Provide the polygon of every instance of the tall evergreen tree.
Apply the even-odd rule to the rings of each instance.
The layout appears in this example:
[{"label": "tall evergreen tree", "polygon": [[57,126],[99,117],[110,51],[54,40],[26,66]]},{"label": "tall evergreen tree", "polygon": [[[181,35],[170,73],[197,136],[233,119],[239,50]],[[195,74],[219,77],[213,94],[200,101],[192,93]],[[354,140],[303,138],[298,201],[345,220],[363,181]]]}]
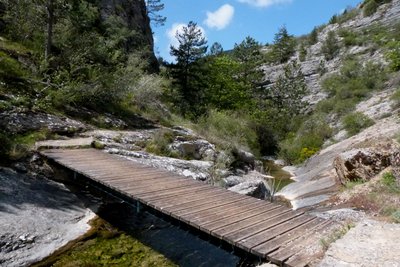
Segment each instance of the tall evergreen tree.
[{"label": "tall evergreen tree", "polygon": [[166,17],[159,14],[160,11],[164,9],[164,4],[160,2],[162,1],[160,0],[146,0],[147,16],[148,14],[148,16],[155,26],[162,26],[164,25],[166,21]]},{"label": "tall evergreen tree", "polygon": [[237,75],[244,83],[249,85],[251,88],[255,89],[259,87],[262,83],[264,76],[263,71],[259,67],[262,62],[264,58],[260,51],[261,44],[252,37],[248,36],[239,44],[235,44],[232,55],[235,60],[241,63],[241,67]]},{"label": "tall evergreen tree", "polygon": [[275,35],[274,40],[274,45],[272,50],[275,60],[279,63],[286,63],[295,52],[296,45],[296,41],[293,35],[290,35],[287,30],[286,26],[282,26],[279,30]]},{"label": "tall evergreen tree", "polygon": [[217,42],[214,42],[210,48],[210,55],[219,55],[223,52],[223,48],[221,44]]},{"label": "tall evergreen tree", "polygon": [[202,87],[197,85],[201,81],[199,77],[200,73],[201,73],[199,61],[205,54],[207,50],[207,41],[204,36],[202,31],[195,22],[190,21],[187,26],[183,27],[182,32],[176,31],[176,38],[179,44],[178,47],[170,46],[170,54],[176,58],[176,63],[173,67],[174,70],[173,75],[178,86],[179,94],[183,102],[181,102],[181,106],[183,113],[187,113],[190,109],[192,110],[201,103]]}]

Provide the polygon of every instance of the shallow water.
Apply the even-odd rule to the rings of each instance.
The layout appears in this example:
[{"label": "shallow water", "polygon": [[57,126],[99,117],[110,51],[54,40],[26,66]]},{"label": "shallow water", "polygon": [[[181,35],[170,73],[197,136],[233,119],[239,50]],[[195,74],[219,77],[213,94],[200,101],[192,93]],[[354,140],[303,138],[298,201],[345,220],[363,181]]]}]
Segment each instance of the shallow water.
[{"label": "shallow water", "polygon": [[264,164],[264,169],[266,173],[274,177],[276,181],[274,185],[274,186],[277,192],[278,191],[282,189],[282,188],[291,183],[294,182],[291,178],[291,174],[288,172],[284,170],[278,165],[275,164],[274,161],[270,160],[266,160],[262,163]]}]

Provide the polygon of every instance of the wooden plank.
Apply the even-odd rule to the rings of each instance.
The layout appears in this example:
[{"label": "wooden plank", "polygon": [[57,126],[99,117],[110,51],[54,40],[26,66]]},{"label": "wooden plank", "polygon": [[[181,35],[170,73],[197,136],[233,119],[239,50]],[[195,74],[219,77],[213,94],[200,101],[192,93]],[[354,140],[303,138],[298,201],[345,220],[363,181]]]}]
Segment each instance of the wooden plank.
[{"label": "wooden plank", "polygon": [[142,196],[140,196],[140,199],[146,204],[152,201],[156,200],[165,199],[170,197],[174,197],[177,198],[177,194],[188,195],[190,195],[200,191],[209,190],[209,187],[205,185],[200,185],[186,190],[182,190],[171,192],[166,192],[162,194],[154,195],[154,194]]},{"label": "wooden plank", "polygon": [[[266,218],[265,213],[279,208],[278,206],[272,205],[264,205],[266,206],[258,207],[256,206],[238,214],[227,214],[226,216],[222,215],[220,220],[207,220],[207,218],[200,220],[199,225],[200,223],[200,228],[211,233],[217,229],[230,226],[248,219],[258,216],[256,219],[261,219]],[[246,225],[252,221],[255,221],[253,219],[246,221]]]},{"label": "wooden plank", "polygon": [[315,218],[315,219],[308,222],[299,227],[296,228],[288,232],[262,244],[257,246],[252,249],[252,253],[260,257],[266,258],[268,254],[291,241],[296,239],[302,236],[307,232],[317,228],[317,227],[326,222],[324,219],[319,218]]},{"label": "wooden plank", "polygon": [[[223,211],[219,212],[218,213],[218,217],[225,220],[228,218],[234,218],[236,219],[241,218],[242,214],[248,211],[256,212],[262,208],[266,206],[273,206],[268,204],[267,202],[263,203],[258,201],[251,201],[247,202],[245,201],[241,201],[240,204],[230,208],[224,209]],[[201,218],[196,219],[192,220],[197,223],[202,225],[206,225],[207,223],[214,222],[216,221],[214,213],[210,215],[201,217]]]},{"label": "wooden plank", "polygon": [[115,179],[103,179],[102,177],[98,178],[107,183],[115,185],[124,185],[128,186],[129,182],[133,183],[131,184],[133,185],[141,183],[144,184],[148,183],[150,184],[154,184],[160,182],[167,181],[174,182],[171,180],[176,180],[177,182],[181,182],[185,180],[190,180],[188,179],[174,179],[176,178],[169,176],[171,175],[163,175],[165,174],[155,175],[154,174],[147,176],[137,177],[134,175],[128,176],[130,177],[120,178],[116,177]]},{"label": "wooden plank", "polygon": [[[231,218],[233,219],[231,220],[242,217],[240,215],[245,211],[249,210],[253,210],[254,213],[255,211],[254,210],[260,209],[265,206],[269,206],[267,204],[263,203],[261,203],[252,199],[243,199],[234,206],[225,208],[225,209],[212,212],[210,215],[205,215],[198,218],[192,220],[202,225],[206,224],[210,222],[215,222],[218,218]],[[232,216],[235,215],[237,216]]]},{"label": "wooden plank", "polygon": [[165,192],[175,191],[185,189],[193,188],[198,187],[198,185],[191,183],[168,183],[166,184],[140,187],[134,188],[136,187],[125,188],[124,186],[120,186],[112,185],[115,187],[119,188],[124,191],[134,195],[139,198],[144,195],[155,194],[160,195]]},{"label": "wooden plank", "polygon": [[[244,227],[238,230],[222,236],[224,240],[232,244],[236,245],[236,243],[242,240],[269,229],[273,227],[295,218],[304,214],[304,212],[288,212],[285,208],[282,214],[264,221],[252,225],[248,227]],[[278,210],[274,213],[279,212]]]},{"label": "wooden plank", "polygon": [[171,213],[171,217],[172,216],[185,222],[189,224],[190,224],[193,219],[199,218],[206,215],[214,214],[218,217],[218,211],[231,207],[238,204],[242,199],[237,197],[231,196],[230,198],[213,205],[211,205],[207,207],[197,208],[192,209],[194,210],[185,210],[185,212],[177,212]]},{"label": "wooden plank", "polygon": [[228,196],[227,192],[222,192],[217,194],[216,196],[214,192],[206,191],[204,192],[209,194],[207,194],[192,196],[184,198],[182,197],[177,198],[178,201],[174,203],[170,201],[167,205],[163,204],[163,209],[167,211],[172,212],[194,208],[210,203],[214,203],[217,201],[221,200],[222,197]]},{"label": "wooden plank", "polygon": [[202,183],[195,183],[194,181],[187,179],[175,179],[172,177],[164,177],[160,176],[158,177],[153,177],[154,179],[137,180],[133,179],[122,181],[111,182],[109,183],[115,186],[122,186],[127,190],[134,188],[136,189],[145,187],[150,188],[154,188],[166,185],[172,185],[177,184],[175,185],[188,184],[193,184],[198,185]]},{"label": "wooden plank", "polygon": [[183,204],[191,204],[196,205],[200,203],[200,204],[205,200],[203,199],[210,200],[215,201],[215,200],[225,196],[227,191],[222,189],[220,190],[212,189],[214,190],[206,190],[198,192],[193,193],[195,194],[185,195],[180,195],[178,199],[176,196],[174,196],[160,200],[155,200],[148,204],[152,207],[156,206],[164,210],[164,209],[175,206]]},{"label": "wooden plank", "polygon": [[[265,213],[249,217],[237,222],[229,223],[225,225],[220,224],[214,226],[211,230],[211,235],[212,235],[218,238],[225,239],[230,239],[229,235],[240,234],[244,234],[251,231],[251,227],[257,230],[261,227],[268,227],[270,222],[276,220],[277,220],[279,224],[279,220],[291,219],[294,215],[292,211],[286,209],[276,208],[278,209],[273,209]],[[239,233],[240,230],[243,233]]]},{"label": "wooden plank", "polygon": [[331,221],[326,221],[315,228],[307,232],[303,235],[297,239],[281,247],[276,251],[268,255],[268,258],[273,259],[274,263],[281,264],[286,261],[291,257],[296,254],[302,253],[306,247],[314,242],[319,242],[320,238],[319,233],[323,232],[325,229],[330,227],[334,223]]},{"label": "wooden plank", "polygon": [[237,246],[243,249],[252,248],[265,242],[281,234],[285,233],[306,223],[316,218],[311,216],[305,215],[301,215],[269,229],[264,230],[256,234],[247,237],[241,240],[236,243]]},{"label": "wooden plank", "polygon": [[204,205],[177,211],[170,209],[171,214],[173,214],[178,218],[185,218],[185,221],[193,221],[204,216],[212,215],[217,217],[220,210],[224,209],[228,209],[240,205],[244,205],[241,203],[248,201],[243,199],[238,196],[229,196],[223,199],[225,200],[220,200],[216,202],[212,202]]}]

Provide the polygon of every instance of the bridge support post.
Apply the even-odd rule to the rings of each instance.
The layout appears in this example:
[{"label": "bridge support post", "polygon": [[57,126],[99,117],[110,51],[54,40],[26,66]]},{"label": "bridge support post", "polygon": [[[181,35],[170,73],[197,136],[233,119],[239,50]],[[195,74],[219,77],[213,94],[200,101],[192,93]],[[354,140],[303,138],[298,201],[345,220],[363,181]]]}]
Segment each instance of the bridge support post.
[{"label": "bridge support post", "polygon": [[76,180],[77,178],[77,174],[74,170],[73,175],[73,179]]},{"label": "bridge support post", "polygon": [[140,213],[141,209],[140,202],[138,201],[136,201],[136,213]]}]

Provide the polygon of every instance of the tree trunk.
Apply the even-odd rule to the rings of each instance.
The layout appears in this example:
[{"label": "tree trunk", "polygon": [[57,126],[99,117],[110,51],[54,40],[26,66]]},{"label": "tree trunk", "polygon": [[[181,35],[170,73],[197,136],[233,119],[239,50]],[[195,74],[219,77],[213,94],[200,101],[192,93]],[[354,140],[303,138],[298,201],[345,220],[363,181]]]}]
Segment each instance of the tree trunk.
[{"label": "tree trunk", "polygon": [[53,33],[54,13],[54,0],[48,0],[46,8],[47,10],[47,31],[46,35],[45,52],[45,61],[48,62],[51,54],[51,50]]}]

